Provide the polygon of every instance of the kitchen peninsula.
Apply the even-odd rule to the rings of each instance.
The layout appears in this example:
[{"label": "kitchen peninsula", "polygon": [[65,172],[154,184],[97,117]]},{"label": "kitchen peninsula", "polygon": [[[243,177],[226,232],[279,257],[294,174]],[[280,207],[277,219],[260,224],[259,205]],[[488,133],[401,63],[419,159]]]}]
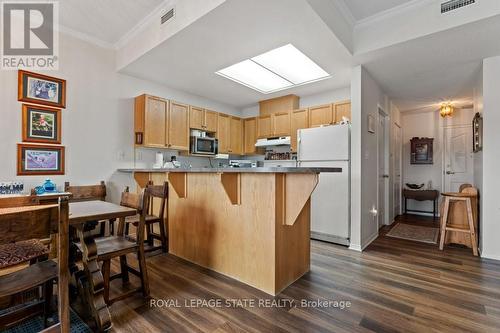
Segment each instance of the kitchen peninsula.
[{"label": "kitchen peninsula", "polygon": [[318,174],[322,172],[341,172],[341,168],[259,168],[221,168],[163,169],[120,169],[119,171],[133,174],[139,188],[144,188],[150,180],[155,184],[169,183],[168,219],[169,253],[238,280],[272,295],[277,294],[310,270],[310,197],[318,182]]}]

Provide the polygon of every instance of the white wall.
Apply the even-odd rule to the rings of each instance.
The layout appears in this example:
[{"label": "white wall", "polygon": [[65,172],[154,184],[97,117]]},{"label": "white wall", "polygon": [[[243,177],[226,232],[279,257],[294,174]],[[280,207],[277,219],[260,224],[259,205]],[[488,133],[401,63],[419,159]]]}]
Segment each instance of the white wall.
[{"label": "white wall", "polygon": [[[403,189],[406,183],[415,183],[419,184],[424,183],[426,189],[429,181],[432,181],[432,187],[442,192],[443,171],[443,155],[444,143],[443,130],[444,126],[453,126],[466,125],[470,127],[474,113],[474,109],[456,109],[454,113],[453,117],[443,120],[437,111],[412,111],[402,112],[403,142]],[[434,163],[429,165],[415,165],[410,164],[411,149],[410,140],[414,137],[425,137],[434,138],[433,147],[433,159]],[[420,201],[408,200],[408,209],[415,210],[432,211],[433,207],[432,201]]]},{"label": "white wall", "polygon": [[[232,114],[241,115],[238,109],[200,97],[192,95],[163,86],[124,75],[115,72],[115,52],[82,41],[73,37],[61,34],[60,39],[60,71],[49,71],[45,74],[67,79],[67,108],[62,111],[62,143],[66,148],[66,174],[62,176],[51,176],[58,186],[62,186],[66,180],[78,185],[96,183],[102,180],[107,181],[110,194],[109,200],[116,201],[124,185],[134,185],[131,176],[117,173],[116,168],[133,166],[134,160],[133,137],[133,119],[134,97],[143,93],[147,93],[173,99]],[[2,104],[0,111],[0,153],[3,157],[0,161],[0,181],[24,180],[27,189],[41,184],[46,177],[33,176],[23,177],[16,177],[16,143],[21,143],[21,103],[17,101],[17,71],[0,71],[0,100]]]},{"label": "white wall", "polygon": [[[479,216],[480,230],[483,230],[483,206],[482,202],[483,188],[483,152],[482,150],[473,154],[474,162],[474,185],[478,188],[479,196]],[[478,113],[483,114],[483,67],[482,64],[477,76],[473,92],[474,104],[474,114],[478,112]],[[483,244],[483,234],[481,231],[479,234],[479,244],[481,251]]]},{"label": "white wall", "polygon": [[[349,87],[344,87],[346,88],[342,88],[311,95],[300,96],[299,107],[304,108],[341,101],[350,100],[351,92]],[[250,117],[254,117],[259,115],[259,105],[257,104],[246,107],[242,109],[242,117],[246,118]]]},{"label": "white wall", "polygon": [[377,133],[368,133],[368,115],[372,115],[377,120],[379,107],[388,112],[390,103],[388,99],[378,84],[362,66],[358,66],[353,69],[351,83],[351,102],[352,118],[351,141],[351,244],[350,248],[358,251],[363,249],[378,236],[378,221],[370,212],[373,208],[377,208],[378,188],[378,155]]},{"label": "white wall", "polygon": [[483,207],[482,224],[482,256],[488,258],[496,259],[500,260],[500,202],[498,192],[500,188],[500,178],[498,174],[500,162],[499,144],[500,142],[500,130],[497,128],[500,123],[500,113],[498,109],[500,104],[500,95],[497,90],[500,85],[500,57],[487,58],[483,62],[483,113],[484,117],[483,156],[483,178],[482,203]]}]

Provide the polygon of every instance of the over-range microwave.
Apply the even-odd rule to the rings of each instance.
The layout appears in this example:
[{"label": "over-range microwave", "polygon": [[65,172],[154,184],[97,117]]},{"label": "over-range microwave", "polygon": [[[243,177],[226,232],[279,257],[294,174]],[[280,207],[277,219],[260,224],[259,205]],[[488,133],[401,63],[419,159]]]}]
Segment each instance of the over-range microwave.
[{"label": "over-range microwave", "polygon": [[190,143],[191,143],[190,148],[190,154],[216,155],[218,152],[218,140],[214,138],[210,137],[191,136]]}]

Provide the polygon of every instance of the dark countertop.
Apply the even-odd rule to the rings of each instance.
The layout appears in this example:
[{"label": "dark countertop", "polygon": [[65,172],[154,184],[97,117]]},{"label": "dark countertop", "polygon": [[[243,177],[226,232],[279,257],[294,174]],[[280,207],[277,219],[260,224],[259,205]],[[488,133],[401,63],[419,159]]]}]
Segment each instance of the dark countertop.
[{"label": "dark countertop", "polygon": [[342,168],[316,167],[266,167],[244,168],[213,168],[200,167],[196,168],[183,168],[165,169],[143,168],[117,169],[121,172],[129,173],[140,172],[150,173],[154,172],[176,172],[199,173],[307,173],[338,172],[342,172]]}]

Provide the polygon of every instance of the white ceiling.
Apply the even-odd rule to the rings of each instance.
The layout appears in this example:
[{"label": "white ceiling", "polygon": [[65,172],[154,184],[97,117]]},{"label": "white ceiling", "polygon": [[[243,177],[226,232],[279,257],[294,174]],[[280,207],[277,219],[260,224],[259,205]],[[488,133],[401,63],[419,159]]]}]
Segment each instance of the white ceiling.
[{"label": "white ceiling", "polygon": [[137,25],[142,20],[161,4],[165,0],[64,0],[59,2],[60,6],[60,24],[64,27],[88,36],[93,39],[109,44],[115,44],[123,36]]},{"label": "white ceiling", "polygon": [[343,1],[355,19],[357,21],[361,20],[379,13],[397,6],[402,5],[415,0],[335,0],[338,1]]},{"label": "white ceiling", "polygon": [[500,54],[500,43],[498,43],[498,33],[500,29],[500,15],[491,18],[460,26],[456,28],[437,33],[399,44],[356,57],[356,61],[363,64],[368,71],[381,85],[385,91],[402,111],[434,107],[444,100],[452,100],[470,104],[473,94],[474,81],[480,68],[482,59]]},{"label": "white ceiling", "polygon": [[[305,1],[275,0],[271,1],[261,0],[230,0],[218,7],[123,69],[124,73],[151,80],[185,91],[229,104],[238,107],[244,107],[255,103],[260,100],[291,93],[299,95],[306,95],[349,86],[352,63],[352,56],[326,25]],[[214,74],[218,70],[288,43],[291,43],[314,61],[330,74],[333,78],[266,95]]]}]

